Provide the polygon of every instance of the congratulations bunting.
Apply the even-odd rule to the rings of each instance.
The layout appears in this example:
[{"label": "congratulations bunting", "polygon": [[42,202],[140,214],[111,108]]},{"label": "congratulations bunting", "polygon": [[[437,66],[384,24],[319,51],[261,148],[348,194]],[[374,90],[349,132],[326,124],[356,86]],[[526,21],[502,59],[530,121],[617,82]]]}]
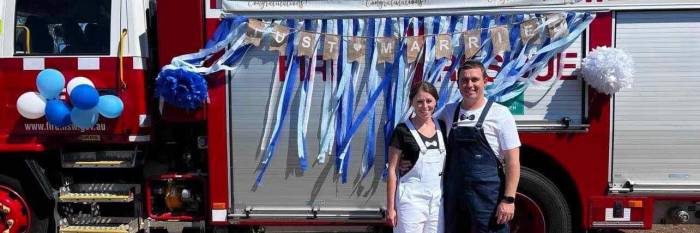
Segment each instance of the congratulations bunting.
[{"label": "congratulations bunting", "polygon": [[271,36],[271,40],[269,48],[272,51],[279,51],[280,55],[283,56],[285,55],[287,37],[289,33],[289,29],[287,27],[280,25],[275,25],[272,29]]},{"label": "congratulations bunting", "polygon": [[546,16],[546,21],[551,22],[547,26],[549,36],[551,40],[555,40],[563,37],[567,35],[568,35],[568,29],[566,20],[563,15],[559,14],[550,14]]},{"label": "congratulations bunting", "polygon": [[466,58],[471,58],[475,56],[480,49],[481,45],[481,31],[480,29],[477,29],[473,30],[469,30],[465,32],[464,33],[464,54]]},{"label": "congratulations bunting", "polygon": [[348,47],[348,58],[349,62],[362,62],[365,58],[366,43],[366,39],[365,38],[353,37],[350,42],[349,46]]},{"label": "congratulations bunting", "polygon": [[436,52],[436,59],[445,58],[451,58],[452,56],[452,35],[444,34],[440,34],[442,35],[438,35],[437,39]]},{"label": "congratulations bunting", "polygon": [[298,55],[301,56],[309,57],[313,55],[315,51],[315,37],[316,35],[317,34],[303,31],[299,33],[299,41],[297,45],[298,51]]},{"label": "congratulations bunting", "polygon": [[249,19],[247,32],[246,33],[247,37],[246,41],[255,46],[259,46],[263,36],[263,31],[265,27],[265,24],[261,21],[253,19]]},{"label": "congratulations bunting", "polygon": [[415,63],[417,59],[425,44],[425,40],[424,36],[410,36],[408,37],[407,38],[407,61],[410,63]]},{"label": "congratulations bunting", "polygon": [[538,28],[539,24],[537,20],[538,19],[529,19],[531,20],[524,21],[520,26],[520,34],[521,40],[523,44],[540,44],[541,42],[539,36]]},{"label": "congratulations bunting", "polygon": [[394,37],[381,37],[377,39],[378,54],[378,58],[377,62],[380,64],[387,63],[393,63],[394,57],[394,53],[396,46],[396,38]]},{"label": "congratulations bunting", "polygon": [[493,46],[493,52],[496,54],[510,50],[510,44],[509,35],[507,27],[503,26],[498,26],[500,27],[491,28],[490,30],[492,46]]},{"label": "congratulations bunting", "polygon": [[330,35],[328,34],[324,36],[323,57],[324,60],[337,60],[339,53],[339,45],[340,37],[336,35]]}]

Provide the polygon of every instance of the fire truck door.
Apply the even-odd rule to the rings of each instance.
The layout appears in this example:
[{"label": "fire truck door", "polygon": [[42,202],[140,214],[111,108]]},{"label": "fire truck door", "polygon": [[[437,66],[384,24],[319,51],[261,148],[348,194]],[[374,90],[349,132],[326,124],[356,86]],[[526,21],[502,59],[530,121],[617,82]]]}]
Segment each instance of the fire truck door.
[{"label": "fire truck door", "polygon": [[632,88],[624,89],[614,96],[612,165],[610,178],[615,188],[631,187],[634,192],[659,192],[670,193],[700,191],[700,160],[697,155],[700,150],[700,99],[700,76],[697,71],[697,66],[700,62],[700,50],[693,46],[700,43],[700,11],[678,11],[618,12],[616,18],[616,30],[615,41],[616,47],[627,51],[634,59],[636,71]]}]

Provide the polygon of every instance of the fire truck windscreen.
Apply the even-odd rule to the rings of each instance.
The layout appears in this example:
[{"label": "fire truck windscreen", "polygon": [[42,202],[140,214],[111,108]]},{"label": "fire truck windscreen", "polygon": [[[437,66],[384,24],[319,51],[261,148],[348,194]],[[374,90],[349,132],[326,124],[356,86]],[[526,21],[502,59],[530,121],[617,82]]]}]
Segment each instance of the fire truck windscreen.
[{"label": "fire truck windscreen", "polygon": [[97,55],[109,53],[110,19],[111,0],[78,0],[74,1],[64,0],[18,0],[16,7],[14,54],[19,55]]}]

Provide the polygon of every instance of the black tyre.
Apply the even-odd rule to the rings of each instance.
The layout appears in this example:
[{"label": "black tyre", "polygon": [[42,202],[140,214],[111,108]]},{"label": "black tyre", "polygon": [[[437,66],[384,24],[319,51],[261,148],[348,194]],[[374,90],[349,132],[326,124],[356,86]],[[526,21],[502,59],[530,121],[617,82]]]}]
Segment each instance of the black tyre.
[{"label": "black tyre", "polygon": [[520,181],[518,187],[518,195],[516,199],[516,214],[515,218],[511,223],[511,232],[519,232],[536,233],[540,232],[555,233],[561,233],[572,232],[572,218],[569,206],[564,196],[559,190],[554,183],[541,174],[531,169],[523,167],[521,171]]},{"label": "black tyre", "polygon": [[[44,233],[48,232],[48,227],[49,219],[47,214],[51,207],[41,206],[37,203],[33,203],[34,199],[26,195],[25,190],[19,180],[5,175],[0,174],[0,202],[9,212],[1,215],[0,229],[5,230],[9,228],[9,233]],[[12,219],[12,225],[10,228],[7,221]],[[40,208],[47,208],[39,213]]]}]

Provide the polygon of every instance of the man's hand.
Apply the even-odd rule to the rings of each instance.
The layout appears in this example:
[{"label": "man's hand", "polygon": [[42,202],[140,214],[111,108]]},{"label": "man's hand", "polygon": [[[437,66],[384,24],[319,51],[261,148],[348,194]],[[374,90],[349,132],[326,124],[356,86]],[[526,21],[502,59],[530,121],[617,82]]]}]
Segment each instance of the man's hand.
[{"label": "man's hand", "polygon": [[406,160],[403,159],[399,160],[399,170],[400,174],[404,174],[408,172],[412,167],[413,165],[410,160]]},{"label": "man's hand", "polygon": [[508,203],[500,202],[497,209],[496,215],[498,224],[505,224],[509,222],[509,221],[513,219],[514,215],[515,206],[514,203]]}]

